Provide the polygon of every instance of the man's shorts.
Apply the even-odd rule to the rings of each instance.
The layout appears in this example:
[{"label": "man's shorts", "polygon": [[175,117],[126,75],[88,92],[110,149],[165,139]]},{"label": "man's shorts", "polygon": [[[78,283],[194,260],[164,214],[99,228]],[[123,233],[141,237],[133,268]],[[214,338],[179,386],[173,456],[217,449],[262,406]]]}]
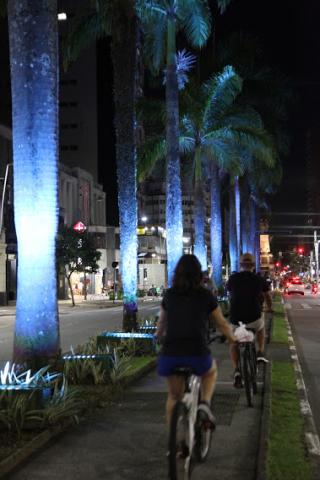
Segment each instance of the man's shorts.
[{"label": "man's shorts", "polygon": [[215,366],[215,361],[213,361],[211,354],[201,356],[170,356],[160,355],[158,359],[158,363],[157,367],[158,375],[166,377],[172,375],[173,370],[178,367],[190,367],[196,375],[201,376],[211,369],[212,366]]},{"label": "man's shorts", "polygon": [[[264,318],[262,315],[260,318],[252,322],[245,324],[245,326],[246,328],[254,330],[256,332],[257,332],[263,329],[265,325]],[[238,325],[233,324],[233,330],[234,330],[240,326]]]}]

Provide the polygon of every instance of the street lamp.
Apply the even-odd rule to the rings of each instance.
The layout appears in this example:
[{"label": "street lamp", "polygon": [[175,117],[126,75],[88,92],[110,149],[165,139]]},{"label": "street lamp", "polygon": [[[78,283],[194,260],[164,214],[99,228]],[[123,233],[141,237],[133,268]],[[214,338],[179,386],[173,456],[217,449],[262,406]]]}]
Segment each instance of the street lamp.
[{"label": "street lamp", "polygon": [[1,207],[0,214],[0,237],[2,233],[3,224],[4,208],[6,189],[8,180],[9,170],[10,167],[13,166],[13,163],[8,163],[6,166],[3,188],[2,193]]},{"label": "street lamp", "polygon": [[141,217],[141,221],[144,223],[146,223],[148,219],[148,217],[144,215],[144,216]]}]

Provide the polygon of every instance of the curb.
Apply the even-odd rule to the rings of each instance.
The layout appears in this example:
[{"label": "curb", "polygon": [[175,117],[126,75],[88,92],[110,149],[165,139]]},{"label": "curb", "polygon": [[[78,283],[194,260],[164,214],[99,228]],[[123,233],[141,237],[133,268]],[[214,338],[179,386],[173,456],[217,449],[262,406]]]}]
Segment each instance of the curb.
[{"label": "curb", "polygon": [[75,423],[73,420],[68,420],[62,425],[49,428],[37,435],[25,445],[4,459],[0,463],[0,478],[2,478],[10,472],[34,453],[38,450],[44,447],[48,442],[62,433]]},{"label": "curb", "polygon": [[[260,422],[259,451],[258,452],[256,470],[256,480],[267,480],[266,464],[268,443],[269,425],[269,419],[271,396],[271,378],[272,360],[270,363],[266,365],[262,393],[262,412]],[[273,323],[273,317],[272,315],[268,317],[268,322],[266,330],[266,345],[271,344],[272,333]]]},{"label": "curb", "polygon": [[319,480],[320,478],[319,466],[320,452],[320,442],[308,397],[307,389],[304,380],[297,350],[295,344],[290,323],[286,311],[285,313],[285,321],[287,326],[290,354],[294,368],[296,380],[296,385],[300,406],[300,410],[304,423],[304,430],[306,446],[311,462],[314,480]]},{"label": "curb", "polygon": [[256,471],[256,480],[267,480],[267,471],[266,464],[268,443],[269,427],[270,404],[271,402],[271,376],[272,362],[270,362],[266,368],[263,390],[262,395],[262,412],[260,425],[259,449],[258,453]]},{"label": "curb", "polygon": [[[70,419],[65,421],[64,424],[50,427],[38,434],[23,446],[11,454],[0,462],[0,478],[3,478],[22,463],[39,450],[43,448],[53,439],[63,433],[72,426],[76,425],[75,421]],[[131,375],[123,382],[123,386],[127,387],[144,376],[155,368],[158,359],[155,358]]]}]

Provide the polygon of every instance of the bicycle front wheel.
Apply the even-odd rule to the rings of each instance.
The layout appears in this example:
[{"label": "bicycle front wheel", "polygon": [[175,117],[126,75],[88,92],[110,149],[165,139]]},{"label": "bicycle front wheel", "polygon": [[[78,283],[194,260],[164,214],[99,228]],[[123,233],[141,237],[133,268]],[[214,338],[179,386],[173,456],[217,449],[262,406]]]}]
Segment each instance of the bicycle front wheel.
[{"label": "bicycle front wheel", "polygon": [[190,477],[190,462],[189,439],[188,411],[186,405],[180,401],[175,404],[172,414],[170,426],[169,443],[169,480],[188,480]]}]

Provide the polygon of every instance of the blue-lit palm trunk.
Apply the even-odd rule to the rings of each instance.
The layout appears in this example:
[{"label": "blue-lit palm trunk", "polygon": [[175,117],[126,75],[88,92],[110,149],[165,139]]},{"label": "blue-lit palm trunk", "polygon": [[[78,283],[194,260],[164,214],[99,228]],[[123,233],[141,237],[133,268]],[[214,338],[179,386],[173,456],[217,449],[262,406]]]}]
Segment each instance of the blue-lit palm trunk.
[{"label": "blue-lit palm trunk", "polygon": [[171,286],[174,269],[182,253],[183,245],[182,209],[181,188],[179,149],[179,100],[176,57],[176,40],[175,15],[172,11],[172,18],[169,18],[167,24],[167,60],[166,83],[166,112],[167,116],[166,129],[167,152],[166,159],[166,220],[167,242],[167,259],[168,285]]},{"label": "blue-lit palm trunk", "polygon": [[135,130],[136,130],[135,104],[136,82],[137,34],[136,21],[133,8],[118,13],[119,17],[112,39],[112,57],[114,73],[114,93],[115,115],[114,121],[116,136],[116,146],[119,214],[120,232],[120,264],[123,292],[123,330],[127,332],[137,330],[137,210],[136,189],[136,174],[137,167]]},{"label": "blue-lit palm trunk", "polygon": [[217,288],[222,287],[222,229],[221,198],[221,191],[219,173],[219,168],[213,164],[211,168],[210,189],[210,198],[211,206],[210,204],[211,216],[210,232],[211,250],[212,276]]},{"label": "blue-lit palm trunk", "polygon": [[237,233],[236,229],[235,208],[235,200],[234,191],[231,187],[229,195],[229,251],[230,265],[230,269],[231,273],[238,270],[238,266],[237,247]]},{"label": "blue-lit palm trunk", "polygon": [[237,270],[239,270],[240,265],[239,265],[241,250],[241,208],[240,195],[239,178],[237,175],[234,180],[234,184],[235,206],[235,211],[236,233],[236,246]]},{"label": "blue-lit palm trunk", "polygon": [[251,251],[250,244],[250,213],[249,204],[248,193],[246,190],[246,195],[242,197],[241,220],[241,236],[242,252],[244,253],[249,252]]},{"label": "blue-lit palm trunk", "polygon": [[194,199],[194,229],[195,233],[194,252],[201,264],[202,271],[207,271],[207,256],[205,238],[205,208],[204,187],[202,179],[201,162],[200,151],[196,148],[195,157],[195,176]]},{"label": "blue-lit palm trunk", "polygon": [[256,205],[254,200],[252,196],[250,196],[249,203],[249,217],[250,225],[249,246],[249,252],[252,253],[255,257],[256,253],[255,251],[256,249]]},{"label": "blue-lit palm trunk", "polygon": [[14,360],[19,363],[28,362],[34,365],[44,363],[59,353],[59,329],[57,305],[55,253],[55,242],[58,215],[57,174],[58,159],[57,148],[58,90],[57,7],[56,0],[8,0],[8,12],[12,97],[14,179],[14,212],[18,246],[18,274],[16,317],[14,345]]}]

